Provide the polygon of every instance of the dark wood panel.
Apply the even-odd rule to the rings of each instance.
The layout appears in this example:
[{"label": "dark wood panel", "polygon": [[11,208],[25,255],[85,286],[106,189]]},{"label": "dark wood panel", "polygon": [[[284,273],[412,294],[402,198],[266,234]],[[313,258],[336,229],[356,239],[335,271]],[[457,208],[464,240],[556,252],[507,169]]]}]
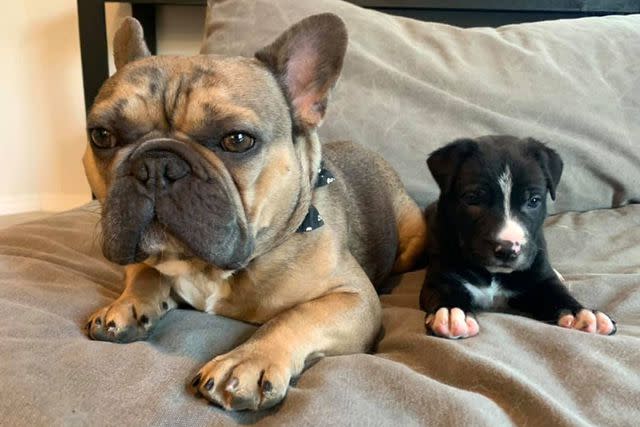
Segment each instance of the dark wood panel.
[{"label": "dark wood panel", "polygon": [[418,20],[425,21],[438,22],[465,28],[474,27],[497,27],[505,25],[548,20],[579,18],[587,16],[594,16],[607,13],[596,13],[594,12],[586,14],[581,12],[544,12],[496,11],[443,10],[436,9],[388,8],[390,9],[380,9],[386,13]]},{"label": "dark wood panel", "polygon": [[[522,11],[589,12],[632,13],[640,12],[640,0],[481,0],[355,0],[346,0],[353,3],[364,7],[378,9],[414,9],[489,10]],[[206,5],[207,0],[102,0],[108,2],[162,5]]]},{"label": "dark wood panel", "polygon": [[156,55],[157,50],[156,18],[156,5],[144,3],[132,3],[132,16],[139,20],[143,28],[146,43],[151,53]]},{"label": "dark wood panel", "polygon": [[[206,5],[208,0],[101,0],[104,2],[122,3],[139,4],[167,5]],[[78,1],[84,1],[80,0]]]},{"label": "dark wood panel", "polygon": [[369,8],[394,9],[402,9],[406,8],[415,9],[478,10],[521,11],[527,11],[582,12],[596,12],[629,13],[640,11],[640,0],[481,0],[392,0],[347,0],[352,3]]},{"label": "dark wood panel", "polygon": [[104,0],[78,0],[77,4],[81,55],[85,106],[86,110],[88,111],[103,82],[108,78],[108,64],[105,13],[104,4]]}]

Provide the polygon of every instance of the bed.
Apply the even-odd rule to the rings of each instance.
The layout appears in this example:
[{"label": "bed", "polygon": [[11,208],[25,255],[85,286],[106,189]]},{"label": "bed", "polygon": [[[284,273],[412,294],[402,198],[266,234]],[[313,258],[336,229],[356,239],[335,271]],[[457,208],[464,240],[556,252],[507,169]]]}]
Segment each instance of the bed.
[{"label": "bed", "polygon": [[460,342],[426,336],[417,297],[425,270],[389,278],[394,290],[383,296],[383,333],[371,353],[324,358],[308,368],[291,387],[285,402],[269,411],[228,413],[190,395],[186,383],[203,363],[249,338],[255,326],[186,309],[174,310],[158,325],[148,341],[122,345],[88,340],[82,329],[89,313],[115,299],[122,289],[122,269],[103,259],[97,239],[100,206],[94,203],[44,219],[0,230],[0,424],[5,425],[412,425],[637,425],[640,414],[640,118],[640,14],[467,29],[391,16],[335,0],[300,1],[235,0],[210,3],[202,52],[249,55],[291,23],[314,12],[332,11],[344,18],[351,36],[343,75],[334,94],[321,135],[326,140],[351,139],[382,153],[397,169],[414,198],[423,206],[437,197],[437,187],[429,177],[423,161],[431,150],[457,137],[504,133],[540,138],[561,152],[567,169],[545,228],[552,259],[574,294],[586,304],[611,314],[618,322],[618,333],[613,337],[592,336],[508,314],[480,313],[481,335]]}]

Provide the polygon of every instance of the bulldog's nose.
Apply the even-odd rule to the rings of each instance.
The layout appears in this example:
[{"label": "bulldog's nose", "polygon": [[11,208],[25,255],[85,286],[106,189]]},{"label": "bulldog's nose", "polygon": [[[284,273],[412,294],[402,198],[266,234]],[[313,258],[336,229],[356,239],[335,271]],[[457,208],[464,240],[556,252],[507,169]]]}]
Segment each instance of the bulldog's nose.
[{"label": "bulldog's nose", "polygon": [[186,161],[176,154],[166,151],[153,151],[146,153],[138,159],[133,162],[132,169],[132,174],[137,180],[146,185],[154,185],[160,188],[165,188],[172,183],[186,177],[190,172],[190,168]]},{"label": "bulldog's nose", "polygon": [[502,261],[509,261],[513,260],[517,258],[521,251],[521,247],[520,242],[515,242],[504,240],[499,240],[495,250],[494,254],[496,258]]}]

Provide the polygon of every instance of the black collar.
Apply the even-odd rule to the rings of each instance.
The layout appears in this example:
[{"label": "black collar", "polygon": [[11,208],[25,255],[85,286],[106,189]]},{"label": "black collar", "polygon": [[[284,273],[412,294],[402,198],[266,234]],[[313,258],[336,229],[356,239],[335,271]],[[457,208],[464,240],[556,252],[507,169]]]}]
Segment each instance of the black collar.
[{"label": "black collar", "polygon": [[[316,208],[312,205],[309,205],[309,211],[296,231],[296,232],[303,233],[312,231],[324,225],[324,220]],[[332,183],[336,179],[333,175],[324,165],[324,161],[322,161],[318,173],[318,177],[314,189],[325,186]]]}]

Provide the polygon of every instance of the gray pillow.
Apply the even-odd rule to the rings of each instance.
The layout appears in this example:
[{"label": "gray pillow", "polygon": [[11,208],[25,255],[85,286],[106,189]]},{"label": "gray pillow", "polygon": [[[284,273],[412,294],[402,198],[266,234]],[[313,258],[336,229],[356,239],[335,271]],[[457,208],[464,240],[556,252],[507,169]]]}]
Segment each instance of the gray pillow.
[{"label": "gray pillow", "polygon": [[640,15],[577,19],[504,26],[496,29],[486,28],[467,29],[391,16],[335,0],[252,0],[210,1],[202,52],[250,56],[294,22],[311,14],[330,11],[342,16],[349,30],[350,41],[342,77],[333,95],[325,121],[320,133],[324,140],[350,139],[382,153],[399,172],[412,195],[422,206],[436,199],[438,190],[425,165],[425,159],[430,152],[455,138],[491,134],[509,134],[540,139],[559,151],[565,162],[565,170],[552,211],[587,210],[620,206],[640,199]]}]

